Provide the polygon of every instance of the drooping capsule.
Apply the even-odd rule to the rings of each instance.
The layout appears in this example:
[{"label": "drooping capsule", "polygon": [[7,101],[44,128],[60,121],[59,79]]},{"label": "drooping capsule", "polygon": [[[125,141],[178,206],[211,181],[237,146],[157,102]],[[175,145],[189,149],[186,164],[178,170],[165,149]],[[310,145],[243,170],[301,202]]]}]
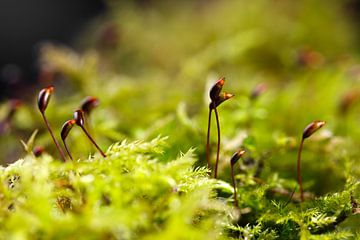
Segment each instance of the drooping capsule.
[{"label": "drooping capsule", "polygon": [[73,158],[67,145],[65,140],[73,126],[75,125],[76,121],[73,119],[66,121],[63,125],[61,131],[61,137],[66,150],[71,160],[73,160]]},{"label": "drooping capsule", "polygon": [[41,156],[45,151],[45,150],[42,146],[38,146],[34,148],[33,151],[34,156],[37,157]]},{"label": "drooping capsule", "polygon": [[78,110],[74,112],[74,117],[75,123],[79,126],[83,127],[85,122],[84,111],[80,110]]},{"label": "drooping capsule", "polygon": [[85,115],[89,115],[91,111],[99,105],[99,101],[98,98],[91,96],[87,96],[89,97],[84,98],[82,102],[81,101],[80,109],[85,112],[84,113]]},{"label": "drooping capsule", "polygon": [[318,130],[324,125],[325,125],[325,121],[315,121],[311,123],[306,126],[303,132],[303,134],[302,138],[304,139],[309,137]]},{"label": "drooping capsule", "polygon": [[219,94],[218,98],[215,103],[216,104],[209,103],[211,104],[209,106],[211,110],[212,109],[214,108],[214,104],[215,106],[215,108],[219,106],[220,104],[229,99],[235,96],[236,95],[229,93],[224,93],[226,92]]},{"label": "drooping capsule", "polygon": [[66,121],[63,125],[61,131],[61,137],[64,142],[69,133],[72,128],[76,122],[74,119],[73,119]]},{"label": "drooping capsule", "polygon": [[49,87],[44,88],[39,92],[38,99],[38,107],[40,111],[40,112],[44,113],[50,100],[51,95],[54,90],[54,88],[53,86],[49,86]]},{"label": "drooping capsule", "polygon": [[214,84],[210,90],[209,94],[211,101],[216,102],[219,97],[220,93],[225,82],[225,78],[223,77],[221,78]]},{"label": "drooping capsule", "polygon": [[17,99],[13,99],[9,101],[9,112],[7,118],[10,119],[12,118],[15,113],[23,104],[21,100]]},{"label": "drooping capsule", "polygon": [[262,94],[267,90],[267,85],[264,83],[258,83],[260,84],[256,85],[252,92],[251,91],[250,98],[251,100],[255,100]]},{"label": "drooping capsule", "polygon": [[236,164],[239,159],[245,154],[245,151],[244,150],[240,150],[236,152],[235,152],[231,158],[230,162],[232,166]]},{"label": "drooping capsule", "polygon": [[78,110],[74,112],[74,119],[76,124],[82,128],[83,132],[87,135],[88,139],[92,142],[104,158],[106,155],[100,148],[95,141],[90,135],[88,131],[86,130],[85,125],[84,127],[85,121],[84,112],[82,110]]}]

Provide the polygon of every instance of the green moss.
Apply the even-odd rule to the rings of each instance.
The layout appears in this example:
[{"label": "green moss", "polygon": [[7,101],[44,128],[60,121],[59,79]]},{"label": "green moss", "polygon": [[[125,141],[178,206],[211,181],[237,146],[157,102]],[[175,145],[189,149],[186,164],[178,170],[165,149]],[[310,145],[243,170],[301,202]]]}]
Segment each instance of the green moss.
[{"label": "green moss", "polygon": [[203,239],[208,238],[219,239],[222,231],[222,227],[227,221],[228,208],[222,201],[216,200],[214,190],[216,184],[215,180],[208,179],[206,168],[193,168],[195,158],[191,150],[175,159],[162,164],[157,159],[161,154],[165,138],[157,138],[150,142],[117,143],[112,145],[108,150],[106,159],[97,156],[88,159],[64,164],[48,155],[38,158],[29,155],[23,159],[1,169],[1,221],[0,234],[10,239],[19,237],[29,239],[62,239],[66,238],[89,239],[113,238],[118,239],[148,239],[161,238],[166,239],[170,235],[175,238]]},{"label": "green moss", "polygon": [[[57,153],[33,103],[26,104],[16,112],[10,128],[1,135],[0,153],[4,164],[22,157],[19,139],[26,140],[36,128],[39,133],[25,144],[26,156],[1,170],[0,199],[0,238],[15,239],[232,239],[358,239],[360,220],[350,196],[359,203],[360,156],[359,99],[360,94],[357,31],[351,23],[344,1],[284,1],[270,2],[261,0],[256,2],[238,1],[153,1],[146,7],[134,2],[108,1],[110,11],[105,18],[99,20],[80,38],[81,52],[64,46],[45,44],[41,50],[40,62],[59,77],[52,79],[55,89],[46,113],[57,137],[63,122],[70,119],[84,97],[91,95],[99,98],[100,104],[86,120],[88,129],[101,147],[109,146],[105,160],[97,154],[92,156],[94,150],[81,130],[75,127],[66,140],[76,161],[63,164],[57,158]],[[227,78],[224,90],[235,94],[234,98],[219,107],[222,138],[219,169],[219,180],[209,179],[205,156],[206,129],[210,87],[221,75]],[[302,171],[305,193],[310,197],[303,203],[288,200],[296,185],[296,156],[303,128],[313,120],[324,120],[327,124],[306,142],[303,150]],[[240,210],[233,207],[229,159],[240,148],[245,148],[246,154],[235,168]],[[258,83],[265,83],[268,89],[256,99],[251,99],[251,92]],[[359,94],[344,112],[341,106],[344,96],[352,93]],[[216,131],[211,130],[211,162],[215,161]],[[40,158],[32,157],[33,146],[44,146],[46,153]],[[109,29],[117,34],[109,47],[105,33]],[[0,107],[1,117],[6,116],[6,105]],[[293,200],[299,198],[296,188]]]}]

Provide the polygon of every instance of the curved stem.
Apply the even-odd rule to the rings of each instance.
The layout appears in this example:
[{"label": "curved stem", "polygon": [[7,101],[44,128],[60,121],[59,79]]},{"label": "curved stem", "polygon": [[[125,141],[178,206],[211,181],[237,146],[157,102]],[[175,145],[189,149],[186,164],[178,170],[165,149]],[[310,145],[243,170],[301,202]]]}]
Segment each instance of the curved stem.
[{"label": "curved stem", "polygon": [[55,137],[52,131],[48,121],[44,113],[42,111],[41,114],[43,118],[47,128],[56,146],[56,147],[58,150],[64,162],[66,162],[66,158],[64,153],[58,142]]},{"label": "curved stem", "polygon": [[233,167],[233,165],[231,165],[231,172],[232,180],[234,191],[234,206],[238,208],[238,202],[237,198],[236,185],[234,174]]},{"label": "curved stem", "polygon": [[89,134],[86,129],[82,126],[81,127],[82,129],[89,139],[95,146],[104,158],[105,157],[107,156],[105,154],[96,143],[94,140]]},{"label": "curved stem", "polygon": [[298,182],[300,189],[300,194],[302,203],[304,200],[303,188],[302,183],[301,166],[301,154],[303,146],[304,140],[304,138],[302,138],[299,148],[298,152],[297,163],[297,176]]},{"label": "curved stem", "polygon": [[209,108],[208,125],[207,134],[206,151],[206,159],[209,170],[211,166],[210,161],[210,132],[211,120],[211,116],[212,110],[213,109]]},{"label": "curved stem", "polygon": [[69,156],[72,161],[73,159],[73,158],[69,150],[65,140],[63,140],[63,143],[65,147],[66,151]]},{"label": "curved stem", "polygon": [[295,186],[292,192],[291,192],[289,200],[288,200],[284,206],[284,208],[291,202],[295,193],[296,189],[297,186]]},{"label": "curved stem", "polygon": [[217,150],[216,161],[215,165],[214,178],[217,178],[217,173],[219,160],[220,146],[220,129],[219,118],[217,110],[218,109],[214,106],[215,115],[216,119],[217,127]]}]

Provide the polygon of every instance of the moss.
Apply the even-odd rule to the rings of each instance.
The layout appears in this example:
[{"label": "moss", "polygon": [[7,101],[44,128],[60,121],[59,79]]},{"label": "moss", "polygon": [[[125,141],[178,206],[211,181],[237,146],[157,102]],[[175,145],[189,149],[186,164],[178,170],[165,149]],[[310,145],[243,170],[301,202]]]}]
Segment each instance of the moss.
[{"label": "moss", "polygon": [[[61,163],[40,116],[31,102],[19,108],[1,135],[0,153],[4,164],[23,157],[9,166],[1,168],[0,201],[0,238],[12,239],[90,239],[355,239],[359,237],[359,187],[360,169],[359,159],[360,129],[358,125],[359,87],[358,45],[354,30],[346,17],[347,13],[341,1],[305,1],[294,3],[287,1],[269,2],[260,0],[255,2],[237,1],[228,2],[206,1],[152,1],[145,7],[135,1],[131,3],[107,1],[111,10],[105,19],[100,19],[80,39],[82,50],[51,44],[42,45],[40,56],[40,68],[51,73],[50,83],[56,86],[46,113],[57,137],[64,122],[72,118],[73,111],[78,109],[84,96],[95,96],[101,102],[86,119],[86,126],[103,150],[109,145],[106,159],[97,154],[80,129],[74,128],[66,139],[75,162]],[[227,77],[226,90],[236,95],[219,109],[222,141],[219,168],[219,180],[209,179],[206,164],[206,129],[210,86],[221,76]],[[302,158],[302,172],[306,201],[300,204],[296,178],[296,154],[305,125],[320,118],[328,123],[305,143]],[[233,209],[232,187],[230,183],[230,157],[241,148],[247,151],[235,169],[239,209]],[[46,149],[41,157],[33,157],[32,150],[39,145]],[[261,84],[267,88],[254,99],[253,91]],[[211,130],[210,145],[215,149],[216,131]],[[26,155],[22,155],[19,139],[23,139]],[[6,116],[7,109],[5,105],[0,108],[1,116]],[[210,160],[214,165],[215,151],[211,151]],[[38,133],[26,141],[36,128]]]}]

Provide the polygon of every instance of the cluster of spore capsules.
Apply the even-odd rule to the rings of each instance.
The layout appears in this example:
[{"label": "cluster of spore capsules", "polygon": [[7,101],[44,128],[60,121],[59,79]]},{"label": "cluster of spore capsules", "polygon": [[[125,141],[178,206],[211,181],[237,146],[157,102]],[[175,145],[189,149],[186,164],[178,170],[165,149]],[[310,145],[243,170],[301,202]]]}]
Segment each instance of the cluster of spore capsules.
[{"label": "cluster of spore capsules", "polygon": [[[211,115],[213,110],[215,113],[217,128],[217,146],[216,159],[214,169],[214,178],[217,178],[220,148],[220,131],[219,116],[217,108],[220,104],[234,96],[234,94],[227,93],[221,91],[225,83],[225,78],[219,78],[211,88],[209,92],[209,96],[211,100],[209,107],[208,125],[207,132],[206,153],[206,157],[208,168],[211,168],[210,155],[210,135]],[[301,165],[301,154],[303,146],[305,139],[310,137],[314,133],[322,127],[326,123],[323,121],[313,121],[305,127],[300,144],[298,152],[297,163],[297,179],[300,190],[300,196],[302,203],[304,200],[304,193],[302,184]],[[238,208],[238,204],[236,188],[236,183],[234,173],[234,166],[238,161],[245,153],[245,149],[241,149],[234,153],[230,160],[230,165],[232,181],[234,192],[234,206]],[[252,94],[251,97],[256,97],[260,94],[265,90],[265,85],[259,85]],[[292,193],[291,199],[293,195]]]},{"label": "cluster of spore capsules", "polygon": [[[218,178],[218,170],[221,140],[219,114],[217,109],[221,104],[234,96],[234,94],[221,91],[225,83],[225,78],[221,78],[210,88],[209,95],[210,99],[208,120],[206,146],[206,159],[208,168],[212,169],[210,157],[210,133],[212,112],[214,111],[216,120],[217,130],[217,147],[215,164],[213,170],[214,174],[214,178]],[[73,157],[67,144],[66,143],[66,139],[74,125],[76,125],[80,127],[87,137],[97,149],[104,158],[106,155],[91,136],[85,126],[85,120],[93,109],[100,103],[96,97],[86,97],[83,101],[79,110],[75,111],[72,119],[68,120],[63,124],[60,135],[67,154],[69,159],[73,160]],[[54,90],[53,85],[40,90],[38,98],[38,107],[44,120],[46,126],[63,161],[66,162],[68,158],[66,157],[62,148],[55,137],[45,114],[50,98]],[[301,201],[304,201],[304,193],[302,184],[301,165],[301,154],[304,142],[308,138],[326,123],[323,121],[313,121],[304,128],[298,152],[297,161],[297,179],[300,190],[300,197]],[[231,175],[234,192],[234,206],[238,209],[238,204],[236,188],[236,183],[234,173],[234,166],[245,153],[245,149],[240,149],[234,153],[230,160]],[[264,85],[259,85],[250,97],[256,97],[264,91],[265,89]]]},{"label": "cluster of spore capsules", "polygon": [[[81,105],[81,109],[75,111],[72,119],[69,120],[64,123],[61,130],[61,138],[67,153],[70,159],[73,160],[73,158],[68,147],[66,143],[66,139],[73,126],[76,125],[80,127],[89,139],[95,146],[103,157],[106,157],[105,153],[101,149],[95,141],[91,136],[85,127],[85,116],[89,114],[93,108],[97,106],[99,102],[97,98],[93,97],[87,97]],[[42,89],[39,93],[38,100],[38,107],[44,120],[46,126],[56,146],[57,150],[58,150],[63,161],[66,163],[67,159],[62,148],[58,142],[55,137],[48,121],[45,114],[45,110],[46,110],[52,94],[54,90],[54,86],[50,86]]]}]

